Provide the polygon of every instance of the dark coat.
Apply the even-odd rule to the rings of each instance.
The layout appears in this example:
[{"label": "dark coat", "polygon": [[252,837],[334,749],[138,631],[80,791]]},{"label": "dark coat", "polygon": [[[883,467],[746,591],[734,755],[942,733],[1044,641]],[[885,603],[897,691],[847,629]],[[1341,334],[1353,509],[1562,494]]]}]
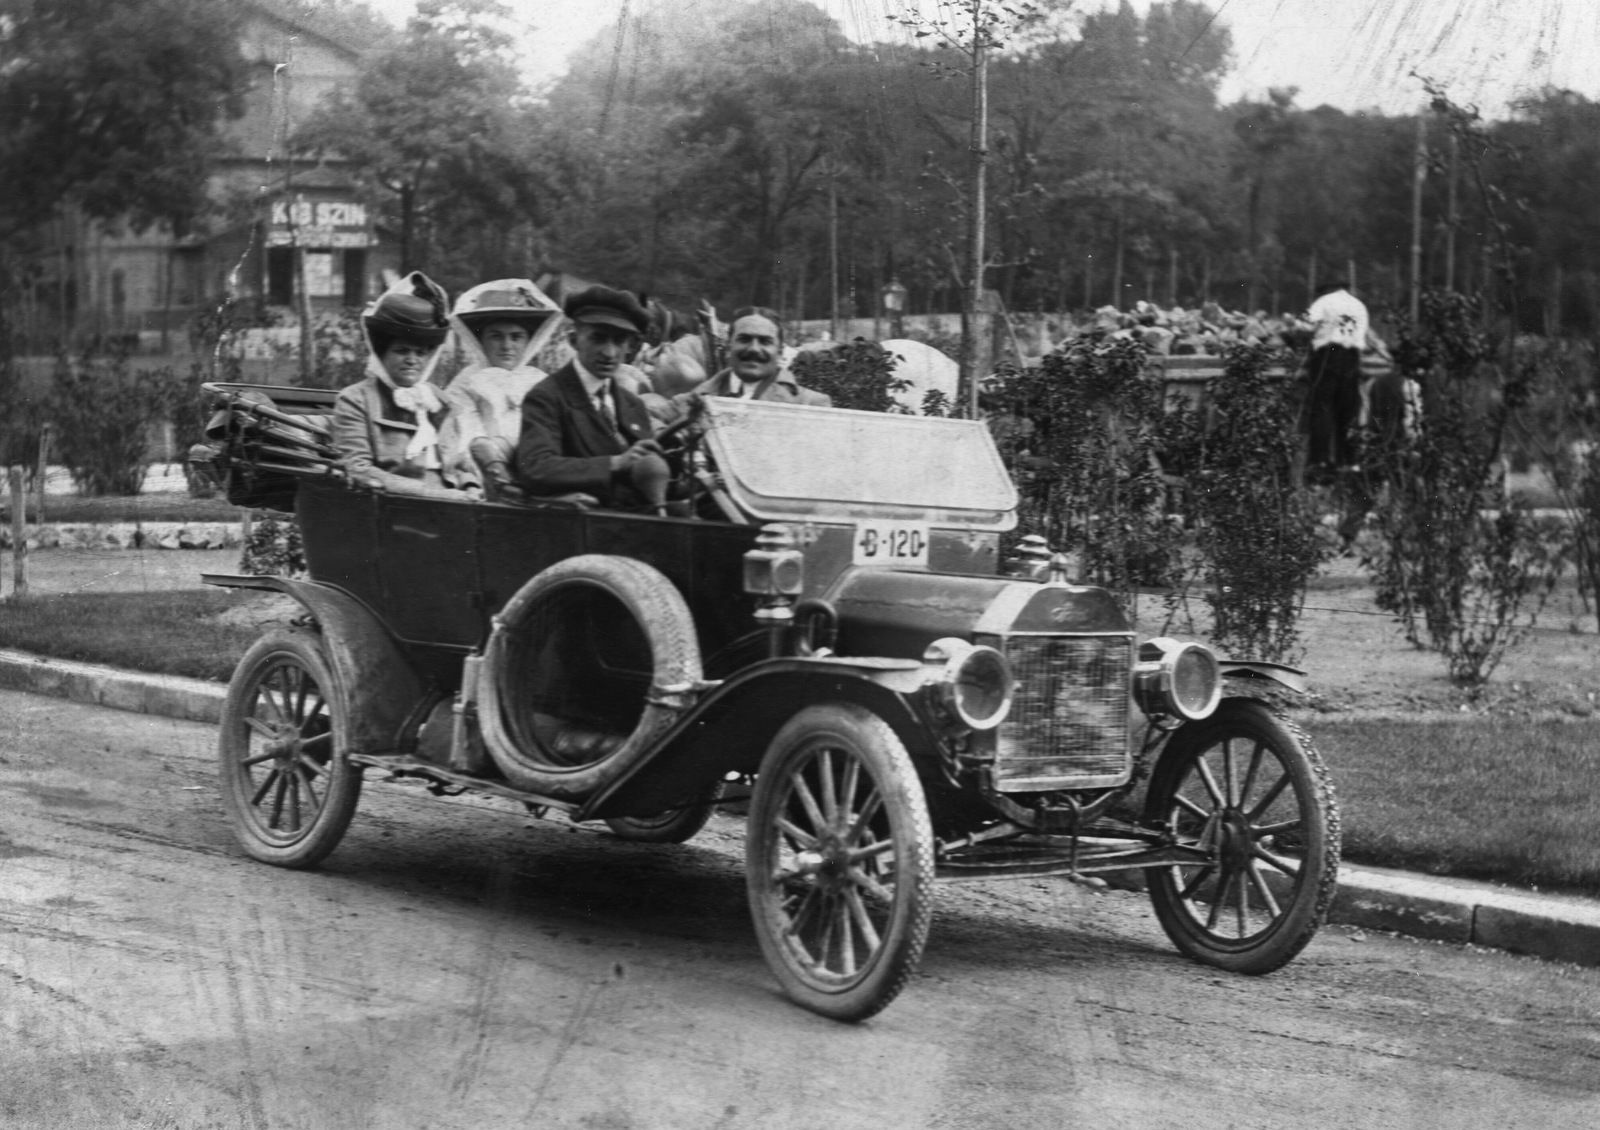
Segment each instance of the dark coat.
[{"label": "dark coat", "polygon": [[521,433],[516,458],[517,481],[533,496],[546,496],[583,492],[595,496],[603,506],[623,506],[636,504],[631,487],[615,482],[609,461],[636,441],[653,437],[650,417],[641,399],[613,383],[612,397],[625,442],[615,435],[585,390],[577,369],[571,362],[534,387],[523,400]]}]

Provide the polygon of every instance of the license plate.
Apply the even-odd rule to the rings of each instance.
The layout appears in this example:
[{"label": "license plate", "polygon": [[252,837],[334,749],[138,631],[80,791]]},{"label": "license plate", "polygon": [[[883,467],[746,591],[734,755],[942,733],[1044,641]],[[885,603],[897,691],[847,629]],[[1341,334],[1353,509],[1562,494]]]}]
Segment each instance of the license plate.
[{"label": "license plate", "polygon": [[930,539],[928,526],[923,523],[896,521],[878,521],[858,524],[855,531],[852,562],[856,565],[901,566],[927,566]]}]

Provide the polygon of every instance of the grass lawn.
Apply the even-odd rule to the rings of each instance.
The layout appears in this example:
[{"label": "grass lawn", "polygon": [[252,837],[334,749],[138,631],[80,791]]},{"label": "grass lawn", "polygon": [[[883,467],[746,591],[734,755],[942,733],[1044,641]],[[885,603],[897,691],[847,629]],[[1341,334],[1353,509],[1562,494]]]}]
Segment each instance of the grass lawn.
[{"label": "grass lawn", "polygon": [[[124,496],[91,498],[74,495],[46,495],[43,518],[47,523],[210,522],[236,522],[241,521],[244,511],[228,503],[225,498],[197,499],[180,493],[161,492],[129,497]],[[10,501],[8,492],[0,492],[0,521],[10,522]],[[30,523],[38,520],[30,497],[27,509]]]},{"label": "grass lawn", "polygon": [[259,629],[216,622],[215,617],[251,599],[249,592],[208,588],[166,591],[82,593],[36,596],[0,604],[0,646],[61,658],[224,682],[228,680],[240,656],[260,634]]},{"label": "grass lawn", "polygon": [[1344,821],[1344,855],[1350,861],[1438,874],[1600,894],[1600,724],[1596,719],[1520,720],[1493,716],[1434,721],[1314,720],[1308,725],[1332,772]]}]

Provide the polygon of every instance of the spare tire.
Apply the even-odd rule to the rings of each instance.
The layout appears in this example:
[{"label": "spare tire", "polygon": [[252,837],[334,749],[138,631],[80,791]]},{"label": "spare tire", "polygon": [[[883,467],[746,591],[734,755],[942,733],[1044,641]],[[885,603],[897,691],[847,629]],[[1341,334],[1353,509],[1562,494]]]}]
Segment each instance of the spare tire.
[{"label": "spare tire", "polygon": [[629,770],[691,703],[703,677],[693,620],[680,593],[660,571],[635,559],[586,554],[559,562],[530,579],[496,616],[486,649],[479,689],[479,713],[485,744],[501,772],[517,787],[559,799],[584,800]]}]

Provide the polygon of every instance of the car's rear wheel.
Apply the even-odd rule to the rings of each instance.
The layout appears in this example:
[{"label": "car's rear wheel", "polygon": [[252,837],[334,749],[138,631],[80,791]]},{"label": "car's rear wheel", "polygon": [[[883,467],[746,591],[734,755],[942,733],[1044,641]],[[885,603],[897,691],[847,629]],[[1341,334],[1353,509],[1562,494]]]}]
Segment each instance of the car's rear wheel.
[{"label": "car's rear wheel", "polygon": [[223,710],[219,747],[222,795],[235,835],[246,852],[257,859],[283,867],[308,868],[323,860],[340,842],[356,809],[362,781],[361,769],[346,759],[344,708],[320,639],[307,631],[269,633],[250,648],[236,669]]},{"label": "car's rear wheel", "polygon": [[934,880],[933,837],[920,781],[900,740],[882,719],[856,704],[810,706],[790,720],[773,740],[763,760],[753,796],[747,835],[747,885],[752,914],[763,954],[787,994],[804,1007],[841,1021],[859,1021],[878,1013],[898,995],[917,967],[930,927]]},{"label": "car's rear wheel", "polygon": [[1207,852],[1208,862],[1147,869],[1148,888],[1157,917],[1172,942],[1188,956],[1217,967],[1244,974],[1266,974],[1286,964],[1307,945],[1324,920],[1335,893],[1340,847],[1339,814],[1326,766],[1303,733],[1264,704],[1246,699],[1228,699],[1207,719],[1182,726],[1172,735],[1157,762],[1146,797],[1146,821],[1168,831],[1175,843]]},{"label": "car's rear wheel", "polygon": [[604,821],[612,833],[625,840],[642,843],[674,844],[687,842],[702,830],[715,811],[717,799],[721,792],[721,781],[702,800],[648,816],[609,817]]}]

